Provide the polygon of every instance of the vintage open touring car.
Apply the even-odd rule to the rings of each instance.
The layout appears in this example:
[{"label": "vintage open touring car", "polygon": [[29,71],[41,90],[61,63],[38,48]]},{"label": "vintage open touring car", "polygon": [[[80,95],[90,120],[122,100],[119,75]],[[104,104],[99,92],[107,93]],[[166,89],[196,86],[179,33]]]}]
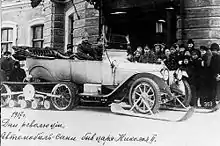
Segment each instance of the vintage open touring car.
[{"label": "vintage open touring car", "polygon": [[188,107],[191,97],[191,93],[189,85],[179,69],[178,72],[171,72],[162,64],[149,64],[135,63],[120,59],[111,57],[116,52],[105,50],[102,61],[88,60],[83,60],[77,59],[77,55],[73,58],[69,58],[54,50],[47,50],[31,49],[27,47],[25,49],[17,47],[17,50],[23,50],[24,52],[29,49],[28,52],[33,55],[27,55],[26,60],[29,76],[28,82],[2,82],[1,93],[1,107],[8,105],[11,107],[19,105],[23,108],[29,106],[34,109],[40,108],[42,106],[47,109],[53,107],[58,110],[70,110],[83,102],[97,102],[107,104],[122,102],[128,103],[134,112],[145,114],[147,113],[154,114],[159,110],[162,105],[168,105]]}]

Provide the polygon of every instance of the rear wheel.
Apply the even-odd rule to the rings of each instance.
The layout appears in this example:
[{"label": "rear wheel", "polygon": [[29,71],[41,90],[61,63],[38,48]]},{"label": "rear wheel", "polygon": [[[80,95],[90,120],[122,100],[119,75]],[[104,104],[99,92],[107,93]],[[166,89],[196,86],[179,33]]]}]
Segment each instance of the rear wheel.
[{"label": "rear wheel", "polygon": [[59,97],[51,97],[51,100],[54,107],[58,110],[70,110],[77,106],[79,102],[79,97],[77,95],[78,92],[77,87],[74,83],[60,83],[56,85],[55,85],[53,89],[52,90],[52,94],[54,95],[61,96]]},{"label": "rear wheel", "polygon": [[159,108],[160,94],[160,90],[158,86],[152,79],[146,78],[140,78],[138,79],[132,83],[129,94],[129,102],[131,106],[132,106],[134,110],[140,113],[146,114],[149,113],[153,114],[157,112]]}]

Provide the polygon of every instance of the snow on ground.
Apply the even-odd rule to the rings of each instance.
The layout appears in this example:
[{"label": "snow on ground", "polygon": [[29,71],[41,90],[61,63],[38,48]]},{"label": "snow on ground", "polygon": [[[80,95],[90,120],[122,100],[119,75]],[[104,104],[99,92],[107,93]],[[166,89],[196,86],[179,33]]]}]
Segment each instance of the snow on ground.
[{"label": "snow on ground", "polygon": [[[79,108],[73,111],[55,111],[37,110],[13,108],[14,109],[6,108],[2,108],[1,119],[1,142],[2,146],[22,145],[37,146],[70,146],[74,145],[81,146],[96,146],[100,145],[111,146],[124,146],[133,145],[137,146],[141,145],[146,146],[150,145],[155,146],[220,146],[220,141],[219,137],[220,133],[220,111],[208,114],[200,114],[196,113],[187,121],[177,123],[143,119],[139,118],[118,115],[111,113],[109,108],[94,108],[88,107],[86,108]],[[4,132],[10,132],[15,133],[18,135],[35,135],[40,133],[43,135],[47,135],[51,134],[55,136],[59,135],[56,140],[54,137],[50,140],[3,140]],[[49,128],[35,128],[37,127],[28,128],[27,123],[32,121],[35,120],[35,124],[55,124],[53,123],[62,124],[62,127],[57,127],[53,129]],[[148,141],[133,141],[119,140],[119,137],[124,134],[127,137],[145,138],[149,137]],[[13,128],[3,126],[3,120],[6,120],[10,118],[10,122],[18,125],[17,127]],[[19,113],[24,112],[25,116],[18,119],[10,117],[14,111]],[[171,117],[177,117],[183,113],[176,112],[168,112],[167,115]],[[62,139],[60,135],[72,137],[76,137],[76,140],[60,140]],[[91,136],[94,135],[93,140],[83,140],[83,137],[86,133]],[[113,137],[118,140],[109,141],[108,136]],[[25,121],[26,127],[25,126],[18,130]],[[100,136],[104,137],[101,141]]]}]

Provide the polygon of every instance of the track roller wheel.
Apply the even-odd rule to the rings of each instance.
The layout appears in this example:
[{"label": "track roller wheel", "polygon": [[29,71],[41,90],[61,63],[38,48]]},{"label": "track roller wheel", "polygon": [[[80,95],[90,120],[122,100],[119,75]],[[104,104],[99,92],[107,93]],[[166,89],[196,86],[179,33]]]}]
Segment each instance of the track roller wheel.
[{"label": "track roller wheel", "polygon": [[31,108],[35,110],[40,108],[40,104],[39,101],[35,100],[34,99],[31,103]]},{"label": "track roller wheel", "polygon": [[51,109],[51,102],[49,100],[45,100],[43,103],[45,109],[47,110]]},{"label": "track roller wheel", "polygon": [[18,102],[14,100],[10,100],[8,104],[8,105],[10,108],[17,107],[18,106]]},{"label": "track roller wheel", "polygon": [[21,100],[20,103],[20,107],[24,109],[30,107],[31,106],[31,102],[27,100]]}]

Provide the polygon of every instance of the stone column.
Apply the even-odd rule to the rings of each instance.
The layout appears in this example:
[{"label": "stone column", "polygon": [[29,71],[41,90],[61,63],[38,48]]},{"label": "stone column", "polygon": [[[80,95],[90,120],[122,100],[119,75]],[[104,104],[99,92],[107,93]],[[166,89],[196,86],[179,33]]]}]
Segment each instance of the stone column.
[{"label": "stone column", "polygon": [[[85,34],[86,32],[89,36],[89,41],[92,43],[96,42],[96,40],[99,34],[99,11],[93,8],[95,7],[84,0],[74,0],[75,8],[76,6],[76,11],[78,11],[73,14],[74,21],[73,28],[73,45],[75,46],[80,42],[82,38]],[[78,13],[79,17],[77,15]]]},{"label": "stone column", "polygon": [[172,9],[167,9],[166,11],[167,31],[167,44],[169,48],[175,41],[176,36],[175,33],[176,30],[175,29],[176,27],[175,26],[176,22],[175,24],[176,21],[175,16],[176,18],[175,14],[176,15],[174,10]]},{"label": "stone column", "polygon": [[45,16],[44,33],[44,47],[47,46],[56,48],[60,48],[62,52],[64,48],[64,5],[56,3],[54,3],[50,1],[48,1],[45,5]]},{"label": "stone column", "polygon": [[196,47],[198,47],[202,45],[208,46],[209,47],[211,43],[216,42],[216,43],[220,43],[220,0],[181,0],[183,5],[180,6],[184,8],[184,12],[181,18],[180,16],[178,21],[177,28],[178,28],[177,35],[177,39],[181,40],[182,39],[184,43],[185,42],[189,39],[193,39],[195,42]]}]

